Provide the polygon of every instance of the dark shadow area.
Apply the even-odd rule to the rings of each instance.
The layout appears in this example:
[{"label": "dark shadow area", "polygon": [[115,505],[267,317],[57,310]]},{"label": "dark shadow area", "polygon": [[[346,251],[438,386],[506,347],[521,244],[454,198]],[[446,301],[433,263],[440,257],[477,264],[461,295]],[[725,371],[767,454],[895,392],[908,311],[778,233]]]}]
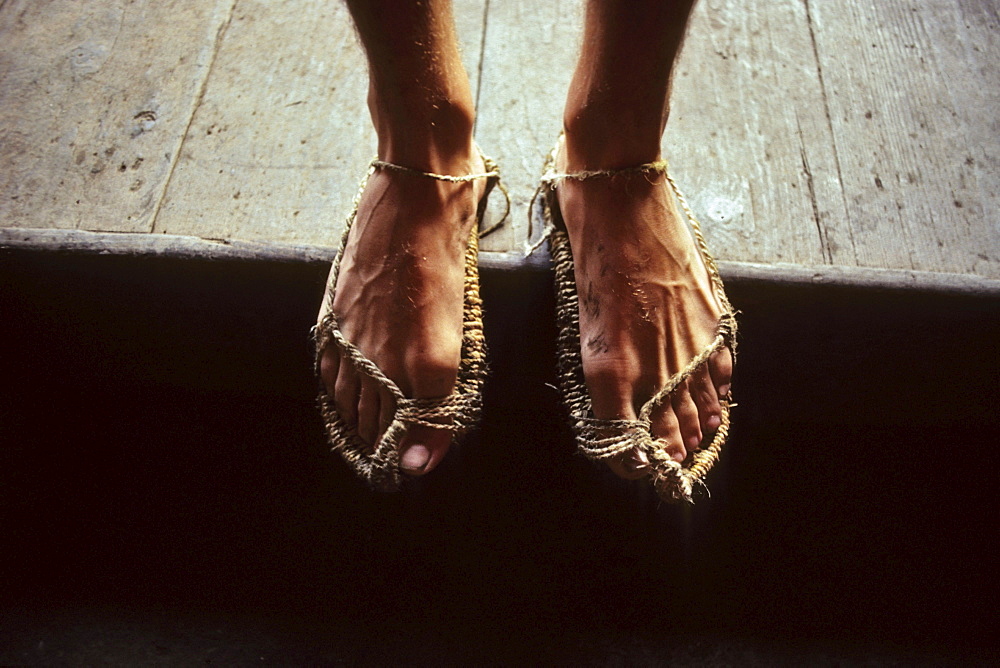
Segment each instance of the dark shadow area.
[{"label": "dark shadow area", "polygon": [[0,329],[6,346],[0,366],[0,520],[5,537],[0,563],[0,663],[192,661],[340,664],[711,662],[744,664],[959,663],[995,655],[997,582],[992,562],[998,513],[996,393],[1000,308],[993,300],[910,293],[734,284],[729,295],[742,312],[733,438],[708,483],[712,493],[693,507],[661,505],[643,486],[620,482],[575,455],[554,385],[554,323],[548,274],[486,272],[483,283],[492,366],[483,427],[433,475],[393,497],[368,492],[326,448],[316,410],[308,333],[326,276],[324,266],[20,253],[0,255]]}]

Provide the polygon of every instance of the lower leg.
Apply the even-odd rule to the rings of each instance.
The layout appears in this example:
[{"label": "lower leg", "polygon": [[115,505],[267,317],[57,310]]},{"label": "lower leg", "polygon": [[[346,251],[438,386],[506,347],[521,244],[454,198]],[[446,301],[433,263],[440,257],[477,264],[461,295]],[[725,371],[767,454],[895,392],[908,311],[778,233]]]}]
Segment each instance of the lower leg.
[{"label": "lower leg", "polygon": [[673,65],[681,47],[694,0],[589,0],[586,9],[584,44],[571,84],[564,114],[568,167],[574,170],[619,168],[653,161],[658,157],[661,139],[667,119],[669,90]]},{"label": "lower leg", "polygon": [[368,104],[378,138],[379,158],[426,172],[446,173],[456,160],[468,160],[474,153],[472,138],[474,119],[474,104],[467,75],[461,61],[450,0],[348,0],[348,5],[368,58],[370,82]]}]

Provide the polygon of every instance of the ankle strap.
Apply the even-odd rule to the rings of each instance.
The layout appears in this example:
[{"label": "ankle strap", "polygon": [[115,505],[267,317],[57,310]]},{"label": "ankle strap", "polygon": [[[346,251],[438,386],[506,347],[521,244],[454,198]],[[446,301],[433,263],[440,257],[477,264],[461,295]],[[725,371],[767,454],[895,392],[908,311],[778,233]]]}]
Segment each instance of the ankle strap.
[{"label": "ankle strap", "polygon": [[[457,183],[469,182],[475,180],[483,178],[492,178],[499,177],[499,172],[495,167],[491,171],[480,173],[460,176],[436,174],[437,173],[425,172],[412,168],[384,161],[376,158],[371,163],[371,167],[375,169],[381,169],[411,174],[448,182]],[[491,168],[488,164],[487,169]]]},{"label": "ankle strap", "polygon": [[[503,226],[511,211],[511,197],[506,187],[500,178],[500,173],[497,163],[491,158],[480,152],[480,156],[483,160],[485,166],[488,171],[474,174],[459,176],[437,174],[399,165],[381,160],[376,157],[370,164],[370,173],[380,169],[414,175],[452,183],[464,183],[484,178],[489,179],[495,179],[495,183],[505,198],[505,212],[499,221],[479,233],[479,238],[484,238]],[[363,182],[358,197],[366,184]]]},{"label": "ankle strap", "polygon": [[668,174],[668,162],[664,159],[635,166],[618,169],[598,170],[587,170],[570,173],[558,173],[542,176],[542,183],[549,184],[568,179],[582,181],[593,178],[608,177],[638,173],[653,174]]}]

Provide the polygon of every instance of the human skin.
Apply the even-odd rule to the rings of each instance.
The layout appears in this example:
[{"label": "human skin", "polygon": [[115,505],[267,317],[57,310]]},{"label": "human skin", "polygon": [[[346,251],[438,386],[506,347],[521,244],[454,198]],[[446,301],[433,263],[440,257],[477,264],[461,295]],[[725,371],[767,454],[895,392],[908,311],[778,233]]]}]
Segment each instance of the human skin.
[{"label": "human skin", "polygon": [[[663,175],[634,174],[584,180],[564,179],[554,193],[571,242],[580,304],[581,351],[585,377],[595,417],[603,419],[634,419],[639,407],[715,338],[721,309],[711,288],[710,278]],[[659,160],[669,109],[669,94],[673,66],[683,42],[694,0],[671,1],[589,0],[586,11],[584,45],[569,89],[564,114],[564,139],[557,156],[559,170],[568,173],[626,168]],[[733,362],[729,349],[721,349],[651,415],[651,432],[677,461],[681,461],[721,424],[720,398],[729,395]],[[622,477],[640,477],[646,464],[643,454],[636,452],[608,463]]]},{"label": "human skin", "polygon": [[[639,175],[561,182],[554,194],[567,228],[576,268],[584,371],[596,418],[634,418],[638,407],[714,338],[721,309],[713,294],[707,272],[662,177]],[[377,171],[368,182],[345,250],[334,300],[326,299],[320,314],[332,308],[346,336],[410,397],[441,397],[454,390],[460,358],[464,251],[487,182],[448,183],[397,171]],[[658,160],[668,109],[668,94],[673,63],[682,43],[693,1],[591,0],[587,3],[582,52],[567,97],[558,166],[565,171],[618,169]],[[378,154],[381,160],[427,172],[457,176],[485,171],[473,141],[474,106],[454,32],[450,1],[351,0],[347,1],[370,63],[369,108],[378,138]],[[679,462],[721,423],[719,398],[728,395],[733,363],[728,349],[719,350],[652,415],[652,433]],[[392,397],[342,359],[333,345],[321,357],[321,377],[339,412],[368,443],[375,444],[392,417]],[[401,469],[412,476],[432,471],[446,454],[451,440],[448,430],[411,425],[400,443]],[[630,453],[608,464],[621,477],[641,477],[646,463],[641,453]]]}]

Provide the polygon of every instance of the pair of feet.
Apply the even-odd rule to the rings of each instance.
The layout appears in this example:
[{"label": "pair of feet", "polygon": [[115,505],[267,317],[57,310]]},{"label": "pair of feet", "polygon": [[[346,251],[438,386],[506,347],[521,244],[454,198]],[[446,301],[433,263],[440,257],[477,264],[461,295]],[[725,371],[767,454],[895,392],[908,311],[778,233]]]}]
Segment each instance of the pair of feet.
[{"label": "pair of feet", "polygon": [[[586,383],[597,419],[635,419],[639,407],[715,338],[722,309],[714,296],[708,272],[662,175],[633,174],[581,181],[566,178],[552,193],[565,223],[573,253],[579,302],[581,352]],[[461,351],[465,251],[488,183],[485,179],[453,184],[404,172],[377,170],[367,183],[343,255],[334,297],[328,292],[319,315],[334,311],[343,334],[410,398],[447,397],[455,386]],[[721,424],[721,399],[728,395],[732,369],[731,353],[724,348],[715,353],[652,414],[650,431],[676,461],[683,462]],[[392,420],[394,400],[386,390],[361,373],[331,344],[321,353],[320,377],[340,416],[373,448]],[[449,430],[409,425],[399,444],[401,470],[410,475],[423,475],[436,468],[452,442]],[[559,172],[632,165],[595,165],[586,153],[586,144],[568,135],[558,154]],[[443,173],[457,175],[484,173],[484,163],[470,140],[468,149],[439,161]],[[623,478],[643,477],[649,464],[641,452],[632,452],[607,462]]]}]

